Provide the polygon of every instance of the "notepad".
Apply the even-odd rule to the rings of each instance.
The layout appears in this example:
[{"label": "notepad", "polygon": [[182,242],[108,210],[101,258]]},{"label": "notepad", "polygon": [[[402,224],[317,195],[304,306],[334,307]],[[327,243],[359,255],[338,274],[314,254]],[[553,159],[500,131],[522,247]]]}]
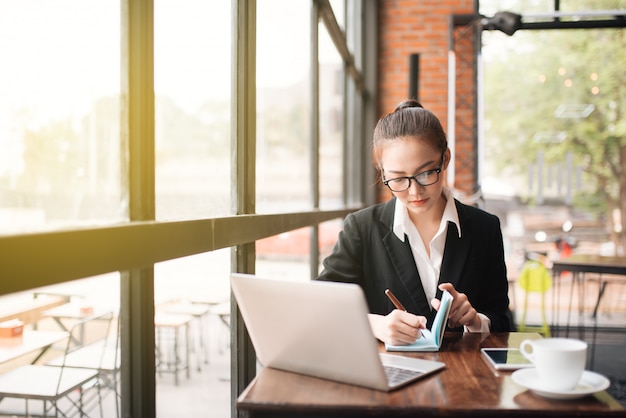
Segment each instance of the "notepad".
[{"label": "notepad", "polygon": [[433,324],[430,330],[425,329],[421,331],[421,337],[417,339],[414,343],[407,345],[395,345],[385,344],[386,350],[389,351],[438,351],[441,346],[453,299],[450,293],[446,291],[443,291],[441,300],[441,304],[433,322]]}]

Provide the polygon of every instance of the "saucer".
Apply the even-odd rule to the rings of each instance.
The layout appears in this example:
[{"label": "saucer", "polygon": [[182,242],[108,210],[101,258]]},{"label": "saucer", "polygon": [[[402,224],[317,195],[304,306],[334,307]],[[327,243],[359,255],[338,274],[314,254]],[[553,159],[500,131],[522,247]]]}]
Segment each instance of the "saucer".
[{"label": "saucer", "polygon": [[609,387],[610,381],[605,377],[592,371],[584,371],[578,384],[572,390],[563,391],[547,389],[543,388],[538,376],[535,368],[525,368],[513,372],[511,376],[514,382],[529,389],[539,395],[547,398],[556,399],[573,399],[582,397],[604,390]]}]

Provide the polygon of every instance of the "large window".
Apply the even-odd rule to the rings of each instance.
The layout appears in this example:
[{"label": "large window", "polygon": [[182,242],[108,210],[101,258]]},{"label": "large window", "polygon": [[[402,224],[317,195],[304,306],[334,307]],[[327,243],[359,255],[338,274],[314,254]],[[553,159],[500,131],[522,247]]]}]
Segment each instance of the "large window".
[{"label": "large window", "polygon": [[310,49],[301,46],[310,42],[310,9],[307,1],[271,0],[262,0],[257,3],[257,131],[257,212],[265,213],[311,209],[311,197],[311,70]]},{"label": "large window", "polygon": [[122,198],[125,188],[120,168],[125,164],[120,141],[120,7],[116,2],[104,1],[83,2],[78,0],[58,2],[27,0],[14,2],[4,1],[0,6],[0,55],[3,63],[0,67],[0,202],[0,232],[9,233],[54,229],[71,225],[90,225],[127,219],[127,212]]},{"label": "large window", "polygon": [[[65,0],[0,2],[0,149],[0,302],[5,309],[9,300],[16,311],[54,297],[84,313],[103,307],[114,311],[121,320],[121,406],[124,416],[182,416],[181,404],[195,411],[219,410],[220,416],[234,414],[234,399],[255,373],[251,345],[243,336],[237,311],[230,305],[229,272],[252,272],[273,277],[309,279],[333,244],[342,218],[356,207],[347,207],[345,193],[351,193],[353,203],[367,200],[346,181],[346,160],[362,157],[348,151],[362,149],[367,139],[348,135],[347,113],[369,132],[375,115],[364,113],[363,97],[346,70],[346,56],[339,54],[327,31],[339,34],[350,26],[343,15],[347,4],[358,17],[363,7],[374,13],[376,8],[357,1],[339,2],[259,0],[226,2],[147,0],[99,1]],[[196,329],[197,310],[192,311],[190,330],[218,333],[208,344],[210,361],[188,361],[190,378],[159,374],[163,353],[171,353],[171,340],[157,329],[162,316],[193,304],[211,307],[211,320]],[[43,317],[33,319],[26,327],[53,330],[60,325],[51,314],[39,310]],[[193,334],[191,356],[208,347]],[[220,382],[217,392],[206,386],[208,372]],[[311,23],[323,8],[325,25]],[[349,60],[354,70],[363,71],[359,60]],[[315,53],[313,34],[319,39],[319,54]],[[361,39],[357,33],[342,38]],[[337,20],[327,18],[336,10]]]},{"label": "large window", "polygon": [[[154,43],[155,103],[155,174],[156,216],[157,220],[196,219],[229,215],[231,211],[231,152],[230,148],[231,106],[231,44],[227,41],[231,33],[231,8],[229,2],[209,2],[198,0],[173,1],[169,0],[156,0],[155,5]],[[180,387],[197,385],[198,375],[207,382],[212,371],[227,360],[224,348],[216,345],[213,337],[221,330],[218,324],[209,324],[215,316],[209,313],[209,309],[229,300],[229,284],[230,258],[228,248],[161,262],[154,266],[154,297],[157,331],[157,411],[165,416],[172,412],[172,392],[181,392],[176,397],[180,400],[188,397],[187,404],[197,404],[194,409],[213,409],[223,413],[229,409],[229,385],[217,381],[212,389],[213,397],[199,397],[191,393],[186,396]],[[172,375],[164,372],[168,367],[171,345],[169,331],[158,323],[173,313],[192,314],[193,319],[190,330],[195,341],[193,357],[198,357],[197,362],[190,361],[185,365],[192,368],[192,381],[182,380],[177,386]]]},{"label": "large window", "polygon": [[[120,80],[120,3],[108,1],[3,1],[0,5],[0,144],[0,234],[6,236],[117,223],[128,220],[127,183],[123,173],[127,162],[122,140]],[[120,305],[120,274],[113,269],[103,274],[85,274],[83,279],[55,283],[50,274],[57,254],[73,251],[58,242],[44,254],[32,243],[21,249],[9,244],[14,253],[6,255],[12,259],[19,258],[25,266],[40,263],[43,271],[20,278],[4,262],[0,274],[3,283],[20,282],[23,287],[8,295],[4,289],[0,297],[1,317],[21,320],[28,332],[32,330],[57,332],[72,328],[73,316],[81,312],[112,311],[117,319]],[[2,364],[3,370],[19,365],[25,358]]]},{"label": "large window", "polygon": [[341,206],[343,197],[343,189],[346,183],[343,159],[344,154],[345,122],[345,75],[341,58],[334,47],[325,27],[320,23],[319,33],[320,41],[320,65],[319,69],[320,87],[320,124],[319,162],[320,198],[319,206],[323,208],[329,208]]},{"label": "large window", "polygon": [[[540,255],[550,261],[577,253],[623,256],[626,240],[623,230],[626,211],[623,168],[624,135],[619,126],[619,114],[625,103],[623,91],[626,56],[624,52],[624,28],[606,27],[614,14],[623,15],[624,1],[593,1],[541,2],[481,0],[481,14],[492,16],[497,12],[507,11],[519,14],[527,25],[510,36],[495,30],[482,32],[482,53],[484,118],[481,142],[480,181],[487,209],[499,215],[502,221],[508,259],[507,268],[511,285],[511,305],[517,323],[525,320],[525,295],[518,279],[528,258]],[[593,312],[594,327],[602,327],[613,313],[603,316]],[[573,298],[575,287],[565,280],[559,286]],[[577,296],[582,302],[585,292],[597,292],[579,286]],[[558,312],[553,320],[558,327]]]},{"label": "large window", "polygon": [[[621,87],[624,81],[622,68],[626,62],[623,45],[624,30],[614,28],[559,28],[556,22],[550,30],[519,30],[512,37],[496,30],[482,33],[484,78],[484,159],[481,163],[483,191],[488,199],[495,202],[507,216],[508,226],[505,231],[511,243],[511,252],[521,254],[532,251],[557,254],[556,240],[563,240],[582,251],[610,255],[621,255],[624,250],[623,221],[625,214],[622,166],[623,145],[620,141],[619,112],[624,103]],[[564,22],[584,21],[588,24],[607,17],[607,10],[615,10],[624,5],[613,1],[562,2],[560,11]],[[548,2],[534,4],[518,1],[507,4],[508,10],[525,16],[526,22],[547,22],[554,6]],[[502,2],[484,1],[481,11],[488,15],[495,13]],[[514,272],[520,265],[511,262],[509,269]]]},{"label": "large window", "polygon": [[230,96],[231,74],[230,65],[231,51],[229,39],[231,31],[231,16],[229,2],[209,2],[198,0],[173,1],[169,0],[156,0],[155,5],[155,69],[156,215],[157,219],[187,219],[229,215],[230,211],[230,141],[231,105]]}]

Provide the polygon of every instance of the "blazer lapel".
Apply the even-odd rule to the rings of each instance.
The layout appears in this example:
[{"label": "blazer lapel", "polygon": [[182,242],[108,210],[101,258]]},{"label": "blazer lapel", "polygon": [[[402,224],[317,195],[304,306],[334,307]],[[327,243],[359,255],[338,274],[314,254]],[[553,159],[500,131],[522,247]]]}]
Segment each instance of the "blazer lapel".
[{"label": "blazer lapel", "polygon": [[[405,301],[404,305],[410,311],[414,313],[431,311],[432,307],[427,300],[408,240],[407,238],[403,243],[393,232],[393,216],[395,204],[395,198],[389,202],[381,214],[380,221],[386,226],[380,231],[386,231],[382,237],[382,241],[385,247],[396,274],[404,288],[405,294],[396,294],[400,299]],[[411,301],[410,304],[406,301]]]},{"label": "blazer lapel", "polygon": [[[455,223],[449,223],[446,239],[446,245],[442,261],[442,265],[439,278],[439,283],[448,282],[453,284],[456,289],[460,279],[462,270],[469,252],[471,237],[471,232],[467,222],[464,212],[457,202],[455,201],[459,215],[459,221],[461,225],[461,231],[462,235],[460,239]],[[441,297],[441,291],[437,289],[437,298]]]}]

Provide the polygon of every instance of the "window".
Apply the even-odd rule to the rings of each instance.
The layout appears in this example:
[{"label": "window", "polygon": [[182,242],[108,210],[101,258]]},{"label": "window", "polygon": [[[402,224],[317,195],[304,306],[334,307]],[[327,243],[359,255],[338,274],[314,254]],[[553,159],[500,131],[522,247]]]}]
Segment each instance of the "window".
[{"label": "window", "polygon": [[182,1],[158,0],[155,4],[155,66],[156,218],[161,220],[204,218],[212,216],[224,216],[230,213],[231,168],[230,161],[230,141],[231,105],[230,96],[231,74],[230,65],[231,51],[229,39],[231,31],[230,3],[226,2],[208,2],[200,0],[186,0]]},{"label": "window", "polygon": [[[2,276],[12,279],[0,281],[0,297],[21,301],[39,292],[60,293],[85,310],[95,299],[121,312],[124,415],[149,417],[168,414],[166,388],[156,373],[154,314],[161,303],[207,298],[206,302],[222,302],[229,297],[228,276],[231,270],[257,270],[260,275],[309,277],[336,237],[341,218],[356,208],[343,205],[346,186],[340,183],[349,149],[362,149],[360,137],[347,138],[345,116],[347,76],[338,53],[320,56],[319,93],[312,93],[311,12],[317,7],[332,7],[325,2],[258,0],[255,7],[247,2],[132,0],[121,2],[62,0],[43,1],[27,0],[0,4],[0,52],[4,57],[0,72],[0,147],[0,261]],[[320,161],[325,179],[315,178],[311,114],[320,106]],[[232,131],[253,124],[256,128],[247,140],[255,146],[255,160],[246,160],[248,149],[237,151],[241,133]],[[254,215],[232,216],[233,202],[251,198],[257,206]],[[233,54],[254,49],[256,60],[241,62],[242,68],[232,68]],[[227,411],[233,400],[229,383],[216,402]],[[256,72],[256,92],[242,87],[239,78]],[[264,244],[298,243],[276,254],[263,248]],[[245,354],[251,348],[237,338],[232,351]],[[363,125],[371,124],[372,117],[354,110],[354,117]],[[316,208],[310,194],[318,187],[323,209]],[[253,186],[240,177],[241,168],[252,171]],[[251,375],[244,372],[233,385],[242,389]],[[220,313],[222,332],[230,314],[228,307]],[[309,236],[313,230],[320,238],[316,249]],[[242,184],[255,190],[253,197],[237,187]],[[256,26],[249,37],[232,36]],[[208,399],[189,395],[209,408]],[[236,105],[253,97],[244,111]],[[243,113],[253,107],[253,119]],[[256,242],[258,258],[250,248]],[[232,367],[249,367],[244,361]],[[255,16],[252,26],[246,16]],[[46,317],[46,327],[55,323]]]},{"label": "window", "polygon": [[283,0],[262,0],[257,3],[257,130],[257,213],[281,212],[308,209],[312,208],[311,195],[311,95],[310,48],[302,47],[309,44],[310,34],[310,14],[307,2]]},{"label": "window", "polygon": [[115,222],[128,218],[122,196],[125,189],[120,169],[124,163],[120,140],[120,27],[119,4],[107,1],[95,1],[88,4],[79,0],[62,2],[65,9],[59,8],[58,2],[28,0],[2,3],[0,17],[0,53],[4,59],[0,71],[0,149],[0,230],[7,234]]}]

